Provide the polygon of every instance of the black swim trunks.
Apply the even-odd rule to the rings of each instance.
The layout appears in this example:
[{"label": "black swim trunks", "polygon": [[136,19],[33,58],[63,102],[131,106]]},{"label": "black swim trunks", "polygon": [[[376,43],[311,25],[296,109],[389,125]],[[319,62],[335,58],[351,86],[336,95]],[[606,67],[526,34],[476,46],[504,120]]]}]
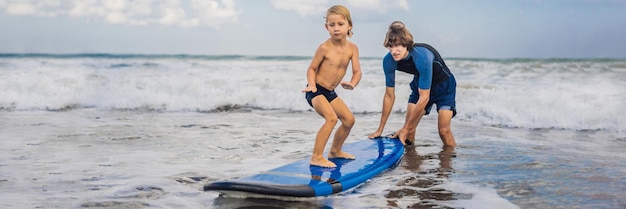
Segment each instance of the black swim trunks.
[{"label": "black swim trunks", "polygon": [[312,103],[312,99],[317,96],[320,95],[321,95],[325,96],[328,101],[329,102],[330,102],[336,98],[337,98],[337,95],[335,91],[333,90],[329,90],[325,88],[318,84],[316,84],[317,91],[315,92],[306,92],[306,94],[305,96],[309,104],[313,107]]}]

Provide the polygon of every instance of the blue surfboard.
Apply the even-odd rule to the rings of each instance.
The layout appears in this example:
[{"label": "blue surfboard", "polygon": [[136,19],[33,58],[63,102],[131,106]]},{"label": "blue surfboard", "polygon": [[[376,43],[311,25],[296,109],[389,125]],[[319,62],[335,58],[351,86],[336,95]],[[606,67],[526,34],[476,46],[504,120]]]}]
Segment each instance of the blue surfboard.
[{"label": "blue surfboard", "polygon": [[302,197],[308,197],[325,196],[342,192],[357,186],[386,170],[398,164],[404,152],[404,147],[399,140],[386,137],[381,137],[373,139],[367,139],[345,144],[342,149],[356,156],[356,160],[338,159],[329,159],[338,166],[334,168],[324,168],[310,165],[308,158],[264,172],[245,177],[221,181],[211,182],[204,185],[204,191],[217,191],[223,194],[230,194],[243,193],[252,196],[258,195],[263,196]]}]

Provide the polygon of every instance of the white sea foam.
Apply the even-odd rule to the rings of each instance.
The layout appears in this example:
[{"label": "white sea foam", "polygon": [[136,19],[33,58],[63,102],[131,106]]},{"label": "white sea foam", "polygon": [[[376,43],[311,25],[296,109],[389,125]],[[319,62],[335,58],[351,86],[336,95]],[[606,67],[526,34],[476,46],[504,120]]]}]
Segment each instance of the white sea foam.
[{"label": "white sea foam", "polygon": [[[233,107],[247,107],[263,109],[279,109],[293,111],[304,111],[311,110],[301,91],[306,85],[305,72],[310,60],[306,58],[274,57],[179,57],[123,56],[31,57],[0,57],[0,108],[12,110],[61,110],[70,108],[93,107],[100,109],[156,110],[165,111],[212,111]],[[447,61],[458,81],[457,98],[458,119],[486,125],[527,128],[548,128],[582,130],[608,130],[618,133],[623,138],[626,133],[626,106],[626,69],[624,60],[486,60],[452,59]],[[380,59],[361,59],[363,78],[355,90],[349,91],[338,87],[337,91],[354,112],[365,113],[380,112],[384,83]],[[408,75],[398,75],[395,110],[404,111],[409,91],[408,84],[412,77]],[[348,72],[344,80],[349,80],[352,73]]]}]

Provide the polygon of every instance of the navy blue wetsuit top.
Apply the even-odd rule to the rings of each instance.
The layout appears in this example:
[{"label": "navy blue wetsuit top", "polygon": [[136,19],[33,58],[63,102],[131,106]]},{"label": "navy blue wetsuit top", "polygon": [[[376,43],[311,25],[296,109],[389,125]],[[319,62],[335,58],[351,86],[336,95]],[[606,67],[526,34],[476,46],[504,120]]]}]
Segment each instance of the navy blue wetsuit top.
[{"label": "navy blue wetsuit top", "polygon": [[[433,53],[434,48],[425,44],[416,44],[408,53],[407,57],[397,62],[393,58],[389,52],[383,59],[383,68],[386,80],[386,87],[395,87],[395,72],[396,70],[412,74],[418,78],[418,88],[423,89],[429,89],[434,85],[438,84],[448,79],[451,75],[442,59],[436,51]],[[434,65],[436,69],[432,69]]]}]

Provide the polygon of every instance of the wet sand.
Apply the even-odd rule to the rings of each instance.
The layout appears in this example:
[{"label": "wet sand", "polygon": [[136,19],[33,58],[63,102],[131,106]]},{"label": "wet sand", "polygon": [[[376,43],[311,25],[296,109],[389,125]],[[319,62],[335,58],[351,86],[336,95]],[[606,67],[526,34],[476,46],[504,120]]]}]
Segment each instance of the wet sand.
[{"label": "wet sand", "polygon": [[[626,143],[603,131],[533,130],[486,127],[459,121],[452,122],[458,145],[455,149],[443,148],[437,136],[435,119],[426,118],[420,127],[416,146],[408,146],[403,160],[399,165],[349,192],[328,197],[294,201],[219,197],[218,193],[201,191],[202,185],[209,181],[253,174],[308,157],[321,119],[312,112],[295,112],[235,109],[225,112],[198,113],[194,112],[161,112],[107,111],[92,109],[79,109],[63,111],[0,112],[0,191],[0,208],[240,208],[258,206],[273,208],[505,208],[618,208],[626,206],[626,155]],[[358,114],[356,124],[347,142],[366,139],[366,135],[377,126],[379,115]],[[401,125],[402,114],[394,114],[386,132]]]}]

